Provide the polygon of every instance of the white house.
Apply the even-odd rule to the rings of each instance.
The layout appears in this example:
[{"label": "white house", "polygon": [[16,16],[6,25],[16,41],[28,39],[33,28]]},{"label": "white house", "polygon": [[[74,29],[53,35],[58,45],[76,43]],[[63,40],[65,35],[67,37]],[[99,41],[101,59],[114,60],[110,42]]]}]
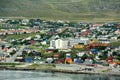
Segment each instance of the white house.
[{"label": "white house", "polygon": [[23,25],[27,25],[29,22],[29,20],[27,19],[23,19],[21,24]]},{"label": "white house", "polygon": [[77,53],[77,56],[81,57],[86,53],[84,52],[81,52]]}]

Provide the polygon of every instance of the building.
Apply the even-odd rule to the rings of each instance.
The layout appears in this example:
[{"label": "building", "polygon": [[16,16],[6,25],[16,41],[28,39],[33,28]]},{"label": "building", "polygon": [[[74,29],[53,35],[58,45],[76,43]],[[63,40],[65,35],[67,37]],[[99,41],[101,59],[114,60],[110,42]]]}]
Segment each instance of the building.
[{"label": "building", "polygon": [[56,49],[68,49],[68,41],[67,40],[57,39],[55,42]]},{"label": "building", "polygon": [[29,22],[29,20],[27,19],[23,19],[21,24],[23,25],[27,25]]},{"label": "building", "polygon": [[79,49],[82,48],[84,48],[84,45],[80,44],[76,44],[72,47]]},{"label": "building", "polygon": [[50,41],[50,48],[57,49],[68,49],[68,40],[58,39]]},{"label": "building", "polygon": [[55,40],[51,40],[50,43],[50,47],[48,47],[54,49],[55,47]]},{"label": "building", "polygon": [[4,62],[6,58],[4,54],[2,53],[0,53],[0,62]]},{"label": "building", "polygon": [[88,42],[91,41],[87,38],[81,37],[81,38],[69,39],[69,46],[72,47],[77,44],[82,44],[86,45],[90,43]]}]

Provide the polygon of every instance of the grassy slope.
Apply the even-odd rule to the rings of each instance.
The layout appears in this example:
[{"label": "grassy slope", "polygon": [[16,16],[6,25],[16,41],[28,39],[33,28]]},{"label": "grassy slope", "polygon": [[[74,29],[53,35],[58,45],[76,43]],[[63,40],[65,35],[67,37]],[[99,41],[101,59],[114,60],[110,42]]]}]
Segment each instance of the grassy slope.
[{"label": "grassy slope", "polygon": [[118,0],[68,0],[70,1],[66,0],[22,0],[0,0],[0,16],[3,17],[16,17],[22,17],[20,16],[27,17],[38,18],[55,19],[65,19],[75,21],[108,21],[120,21],[120,1]]}]

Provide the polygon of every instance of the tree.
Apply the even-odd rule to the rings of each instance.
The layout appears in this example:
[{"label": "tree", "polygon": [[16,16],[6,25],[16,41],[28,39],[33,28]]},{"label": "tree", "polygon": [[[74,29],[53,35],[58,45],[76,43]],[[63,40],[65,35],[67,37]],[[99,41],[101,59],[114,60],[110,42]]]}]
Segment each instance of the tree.
[{"label": "tree", "polygon": [[66,53],[64,52],[60,52],[59,59],[65,59],[66,55]]},{"label": "tree", "polygon": [[89,55],[85,54],[80,58],[85,61],[85,60],[88,56]]}]

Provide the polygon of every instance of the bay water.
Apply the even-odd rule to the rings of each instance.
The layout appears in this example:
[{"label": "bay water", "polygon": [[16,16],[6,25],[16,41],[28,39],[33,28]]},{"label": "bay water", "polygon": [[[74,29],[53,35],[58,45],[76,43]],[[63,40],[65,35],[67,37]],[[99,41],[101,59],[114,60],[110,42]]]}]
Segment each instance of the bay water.
[{"label": "bay water", "polygon": [[46,72],[32,71],[18,71],[4,70],[0,70],[0,80],[120,80],[120,76],[116,76],[104,75],[100,75],[86,74],[74,74],[60,73]]}]

